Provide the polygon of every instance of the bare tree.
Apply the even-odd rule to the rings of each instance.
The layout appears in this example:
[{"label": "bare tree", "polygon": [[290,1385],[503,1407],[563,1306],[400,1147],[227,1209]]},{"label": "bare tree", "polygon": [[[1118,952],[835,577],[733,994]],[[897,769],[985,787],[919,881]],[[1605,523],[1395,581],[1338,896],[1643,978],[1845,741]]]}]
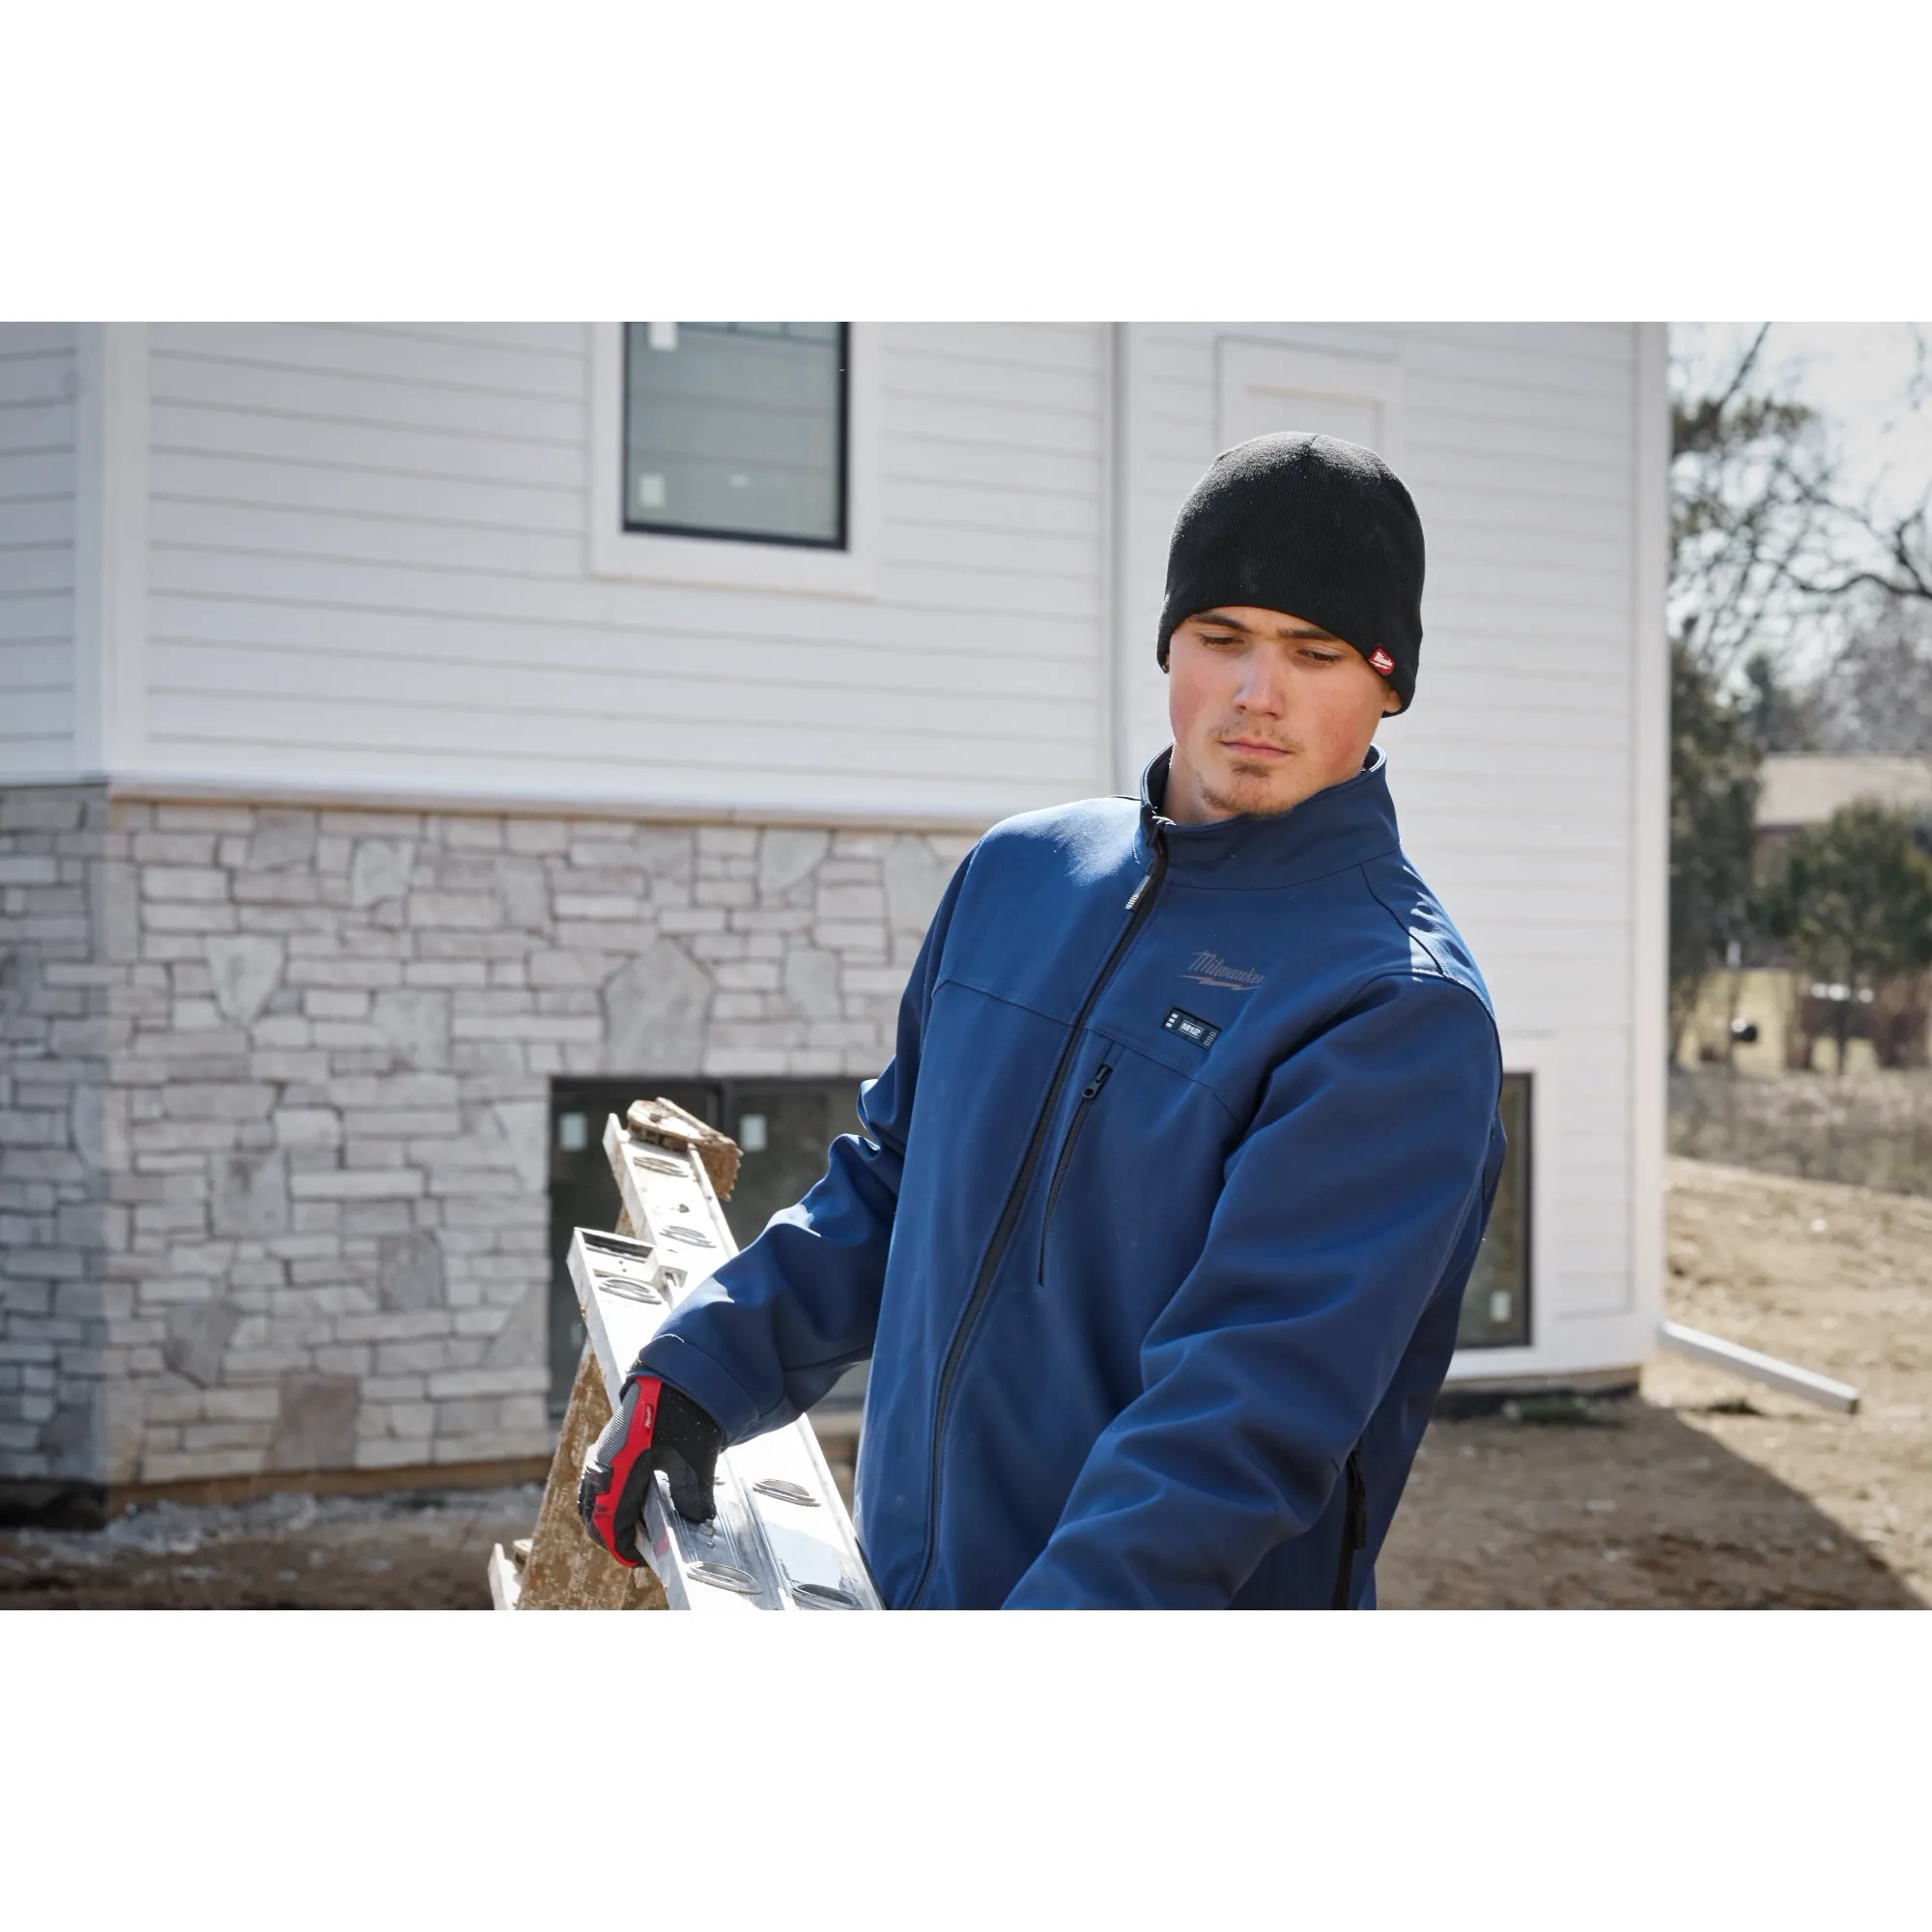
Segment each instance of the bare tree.
[{"label": "bare tree", "polygon": [[1778,648],[1816,595],[1808,581],[1828,569],[1837,473],[1815,410],[1768,386],[1765,349],[1773,325],[1765,324],[1728,369],[1710,381],[1682,355],[1673,364],[1672,543],[1669,621],[1672,638],[1720,688],[1729,684],[1747,655]]},{"label": "bare tree", "polygon": [[1873,615],[1854,629],[1803,698],[1808,716],[1815,724],[1820,748],[1842,753],[1873,753],[1932,758],[1932,604],[1886,597],[1877,601]]}]

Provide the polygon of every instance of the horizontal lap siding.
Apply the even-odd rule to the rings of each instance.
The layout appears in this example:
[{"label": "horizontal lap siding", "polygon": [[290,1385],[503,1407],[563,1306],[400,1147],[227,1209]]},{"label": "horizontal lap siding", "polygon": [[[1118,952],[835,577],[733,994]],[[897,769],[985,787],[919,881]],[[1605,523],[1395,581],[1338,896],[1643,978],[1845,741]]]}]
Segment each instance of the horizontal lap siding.
[{"label": "horizontal lap siding", "polygon": [[1147,643],[1128,646],[1129,730],[1145,753],[1165,741],[1165,686],[1152,666],[1152,633],[1173,513],[1218,448],[1217,335],[1400,357],[1403,371],[1402,468],[1425,523],[1431,556],[1416,707],[1381,732],[1407,846],[1466,934],[1490,981],[1504,1033],[1542,1039],[1552,1087],[1544,1162],[1546,1266],[1539,1314],[1541,1339],[1560,1350],[1562,1326],[1628,1306],[1632,1264],[1633,849],[1635,332],[1628,327],[1456,326],[1368,328],[1151,325],[1132,331],[1128,440],[1135,453],[1124,570],[1128,612],[1147,613]]},{"label": "horizontal lap siding", "polygon": [[76,332],[72,325],[0,325],[0,780],[72,777],[75,756],[73,635]]},{"label": "horizontal lap siding", "polygon": [[895,327],[885,332],[880,595],[868,600],[598,580],[586,572],[588,333],[580,327],[157,326],[153,342],[149,745],[157,769],[200,779],[765,807],[998,815],[1094,788],[1100,768],[1103,336],[1091,327]]}]

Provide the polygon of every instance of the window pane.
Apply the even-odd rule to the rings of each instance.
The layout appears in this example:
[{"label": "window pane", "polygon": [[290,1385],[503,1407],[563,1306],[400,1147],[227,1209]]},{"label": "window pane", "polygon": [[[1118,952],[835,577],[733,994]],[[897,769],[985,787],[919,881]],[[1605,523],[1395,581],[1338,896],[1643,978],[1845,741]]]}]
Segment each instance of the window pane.
[{"label": "window pane", "polygon": [[[829,1147],[838,1134],[858,1131],[857,1080],[699,1081],[643,1075],[615,1080],[553,1080],[550,1170],[551,1257],[551,1409],[561,1415],[585,1336],[566,1264],[572,1228],[614,1229],[622,1205],[602,1146],[607,1118],[640,1098],[661,1095],[739,1139],[744,1157],[731,1197],[722,1206],[734,1238],[741,1247],[754,1239],[774,1213],[796,1203],[826,1171]],[[829,1401],[850,1404],[864,1396],[865,1364],[848,1371]]]},{"label": "window pane", "polygon": [[1499,1112],[1509,1146],[1492,1215],[1464,1294],[1457,1338],[1459,1349],[1527,1345],[1531,1339],[1529,1261],[1530,1075],[1507,1074],[1503,1082]]},{"label": "window pane", "polygon": [[840,547],[844,542],[844,472],[846,326],[838,323],[629,323],[626,329],[625,527]]}]

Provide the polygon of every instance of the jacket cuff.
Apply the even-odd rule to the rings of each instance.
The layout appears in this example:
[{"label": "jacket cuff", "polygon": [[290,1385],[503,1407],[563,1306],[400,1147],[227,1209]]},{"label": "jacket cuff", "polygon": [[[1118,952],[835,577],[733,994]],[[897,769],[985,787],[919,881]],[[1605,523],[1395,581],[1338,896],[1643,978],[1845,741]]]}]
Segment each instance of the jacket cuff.
[{"label": "jacket cuff", "polygon": [[668,1334],[653,1339],[639,1354],[632,1373],[655,1376],[703,1407],[720,1427],[728,1443],[735,1443],[753,1433],[761,1411],[728,1374],[677,1334]]}]

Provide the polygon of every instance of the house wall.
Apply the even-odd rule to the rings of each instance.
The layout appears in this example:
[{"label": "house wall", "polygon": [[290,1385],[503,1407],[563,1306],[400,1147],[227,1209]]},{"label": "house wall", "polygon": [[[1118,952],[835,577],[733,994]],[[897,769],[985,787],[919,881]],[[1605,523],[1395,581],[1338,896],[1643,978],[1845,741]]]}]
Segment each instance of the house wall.
[{"label": "house wall", "polygon": [[668,825],[625,819],[115,802],[109,838],[128,942],[110,975],[114,1064],[105,1123],[114,1238],[107,1260],[106,1404],[97,1456],[112,1484],[185,1482],[278,1470],[418,1467],[547,1455],[548,1101],[552,1077],[743,1072],[870,1076],[888,1056],[898,995],[927,921],[967,841],[819,828]]},{"label": "house wall", "polygon": [[1538,1348],[1468,1354],[1458,1375],[1517,1374],[1634,1362],[1648,1348],[1645,1274],[1652,1241],[1639,1207],[1636,1064],[1647,1004],[1662,994],[1638,979],[1641,897],[1662,882],[1645,878],[1647,820],[1635,808],[1640,738],[1661,722],[1647,717],[1638,647],[1663,648],[1661,616],[1638,610],[1643,545],[1662,538],[1644,526],[1641,412],[1662,403],[1639,384],[1639,328],[1629,325],[1334,327],[1243,324],[1138,326],[1127,332],[1122,388],[1128,469],[1121,514],[1122,717],[1127,763],[1165,743],[1164,691],[1152,650],[1168,531],[1178,503],[1222,445],[1217,344],[1224,335],[1392,363],[1401,373],[1398,465],[1428,532],[1426,633],[1414,707],[1380,731],[1407,849],[1467,937],[1492,987],[1509,1065],[1532,1071],[1539,1086],[1534,1212]]},{"label": "house wall", "polygon": [[[99,744],[116,797],[86,790],[72,826],[22,822],[16,847],[20,893],[87,891],[30,1015],[16,952],[6,1022],[46,1064],[34,1095],[11,1070],[0,1182],[36,1221],[35,1318],[97,1324],[52,1343],[116,1392],[17,1455],[127,1484],[291,1468],[488,1461],[543,1451],[544,1127],[553,1075],[875,1073],[917,937],[972,829],[1020,808],[1125,785],[1165,736],[1151,639],[1173,511],[1221,444],[1220,337],[1368,357],[1399,375],[1400,460],[1431,536],[1428,627],[1416,710],[1383,730],[1408,845],[1468,935],[1493,987],[1509,1064],[1536,1074],[1535,1348],[1463,1357],[1458,1375],[1555,1374],[1634,1363],[1649,1344],[1646,1022],[1645,856],[1647,558],[1645,412],[1657,399],[1633,327],[895,327],[882,331],[881,554],[876,596],[804,594],[594,577],[586,562],[588,331],[579,327],[192,327],[121,332],[89,352],[116,377],[98,438]],[[45,1431],[43,1355],[0,1358],[0,1426]],[[70,589],[0,600],[0,622],[71,623]],[[63,777],[81,770],[70,696]],[[57,787],[8,801],[30,820]]]},{"label": "house wall", "polygon": [[0,327],[0,781],[76,777],[74,681],[75,425],[78,380],[74,325],[9,325]]},{"label": "house wall", "polygon": [[896,327],[883,330],[882,554],[876,596],[806,595],[595,578],[587,572],[588,329],[579,327],[161,326],[150,329],[152,438],[146,774],[257,787],[298,785],[820,812],[849,810],[991,819],[1096,787],[1106,767],[1101,624],[1105,330],[1096,327]]},{"label": "house wall", "polygon": [[117,922],[105,787],[98,785],[0,789],[0,1502],[52,1509],[75,1492],[98,1492],[105,1482],[105,1347],[110,1303],[107,1115],[112,987],[128,950],[125,919]]}]

